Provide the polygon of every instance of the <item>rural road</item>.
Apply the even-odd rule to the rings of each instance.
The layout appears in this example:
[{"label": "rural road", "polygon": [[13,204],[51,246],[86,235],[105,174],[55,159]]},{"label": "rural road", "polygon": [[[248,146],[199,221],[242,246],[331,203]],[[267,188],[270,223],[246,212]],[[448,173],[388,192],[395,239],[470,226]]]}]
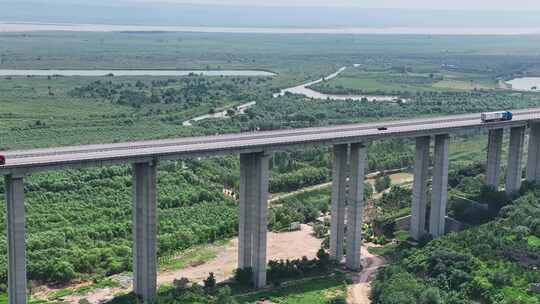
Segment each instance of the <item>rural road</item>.
[{"label": "rural road", "polygon": [[361,272],[352,273],[351,276],[353,284],[349,286],[348,291],[347,304],[371,304],[369,297],[371,290],[371,281],[373,280],[378,269],[386,264],[386,261],[381,257],[368,253],[367,246],[362,246],[362,264],[363,268]]}]

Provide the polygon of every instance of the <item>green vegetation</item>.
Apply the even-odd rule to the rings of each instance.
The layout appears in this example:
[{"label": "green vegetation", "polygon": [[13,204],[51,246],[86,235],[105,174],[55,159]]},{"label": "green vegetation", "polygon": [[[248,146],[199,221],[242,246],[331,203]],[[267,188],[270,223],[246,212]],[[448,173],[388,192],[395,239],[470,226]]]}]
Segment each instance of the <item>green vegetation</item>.
[{"label": "green vegetation", "polygon": [[[385,36],[365,35],[251,35],[183,33],[40,33],[0,33],[0,68],[101,68],[262,69],[277,72],[274,77],[66,77],[6,77],[0,81],[0,150],[5,150],[239,132],[333,125],[539,106],[540,94],[519,93],[496,89],[497,80],[537,73],[539,40],[534,37]],[[74,279],[99,280],[105,276],[131,270],[131,169],[127,166],[36,174],[26,179],[29,279],[47,282],[66,282]],[[212,258],[216,253],[203,245],[229,239],[237,233],[238,160],[236,156],[160,163],[158,180],[159,226],[159,258],[163,268],[178,268]],[[485,133],[463,134],[451,144],[451,215],[472,224],[487,223],[506,202],[500,202],[496,194],[481,188],[483,167],[469,167],[485,158]],[[326,147],[312,147],[302,151],[276,153],[272,159],[270,189],[272,193],[283,193],[331,181],[331,155]],[[269,228],[276,231],[288,230],[293,222],[307,223],[328,211],[329,188],[289,197],[276,202],[270,211]],[[268,293],[235,297],[240,303],[265,296],[284,303],[338,303],[344,294],[343,278],[337,275],[329,279],[308,281],[305,285],[288,286]],[[343,74],[315,88],[336,93],[394,94],[408,98],[402,103],[311,100],[298,96],[271,97],[279,89],[328,75],[344,65],[349,67]],[[379,225],[366,226],[375,241],[383,243],[390,237],[404,237],[386,224],[408,212],[410,191],[403,187],[393,187],[376,202]],[[369,172],[411,167],[414,155],[413,140],[395,139],[369,143],[368,168]],[[501,303],[498,297],[520,299],[530,278],[536,278],[528,270],[514,275],[514,269],[521,269],[509,256],[487,265],[495,269],[509,269],[511,282],[503,278],[501,288],[495,292],[489,277],[474,273],[485,302]],[[418,273],[404,268],[406,264],[398,262],[398,280],[425,288],[417,297],[430,304],[432,299],[452,297],[449,288],[439,286],[435,277],[441,273]],[[181,295],[173,285],[164,291],[166,303],[174,298],[185,303],[211,303],[219,298],[230,299],[229,291],[218,289],[208,297],[208,291],[196,286]],[[538,250],[539,238],[530,227],[516,229],[514,234],[498,227],[507,223],[505,217],[492,224],[506,238],[499,242]],[[438,254],[469,267],[456,269],[461,272],[486,270],[478,251],[464,252],[466,245]],[[186,127],[182,123],[196,116],[233,108],[238,104],[252,100],[258,103],[243,114],[232,111],[225,118],[203,120]],[[496,201],[487,216],[469,212],[469,205],[457,200],[457,196],[480,202]],[[6,282],[6,238],[0,240],[0,282]],[[429,251],[406,251],[422,264],[430,259]],[[314,232],[320,237],[327,236],[328,226],[320,222]],[[380,179],[378,190],[389,188],[387,180]],[[383,278],[394,279],[394,270],[388,270]],[[376,239],[382,232],[390,231],[385,239]],[[225,195],[223,189],[232,190],[234,196]],[[408,291],[395,283],[396,291]],[[0,199],[5,189],[0,183]],[[125,301],[135,303],[127,295]],[[2,222],[5,211],[0,210]]]},{"label": "green vegetation", "polygon": [[[167,285],[159,287],[158,296],[154,303],[159,304],[191,303],[204,304],[237,304],[232,297],[230,288],[226,287],[219,288],[215,286],[212,288],[204,287],[198,284],[194,284],[182,279],[180,280],[176,280],[173,285]],[[118,296],[107,303],[113,304],[141,304],[144,302],[132,293]]]},{"label": "green vegetation", "polygon": [[110,80],[106,81],[98,80],[82,87],[77,87],[68,92],[68,96],[92,100],[104,100],[121,105],[128,105],[138,108],[145,104],[176,104],[180,106],[173,109],[178,112],[196,108],[204,104],[212,106],[217,106],[227,101],[248,101],[256,99],[258,93],[268,88],[264,85],[272,78],[256,77],[213,77],[215,78],[192,75],[188,77],[160,80],[153,80],[149,84],[137,79],[136,83]]},{"label": "green vegetation", "polygon": [[[28,250],[28,274],[29,278],[56,282],[67,281],[85,275],[100,276],[131,270],[131,169],[127,167],[110,167],[110,168],[63,172],[56,172],[32,176],[27,182],[28,230],[27,246]],[[216,180],[219,176],[211,168],[210,163],[186,162],[186,169],[179,163],[165,163],[160,167],[158,179],[160,186],[158,194],[159,208],[159,256],[166,256],[197,244],[207,243],[234,236],[237,228],[237,220],[236,205],[233,200],[224,196],[221,191],[222,187]],[[5,281],[7,277],[4,258],[0,277]],[[6,243],[2,243],[0,248],[5,257],[6,251]]]},{"label": "green vegetation", "polygon": [[374,185],[376,193],[377,192],[382,192],[387,189],[391,186],[391,180],[389,176],[387,175],[383,175],[385,176],[378,177],[375,181]]},{"label": "green vegetation", "polygon": [[347,69],[336,78],[329,81],[325,81],[311,87],[318,91],[329,94],[384,95],[394,95],[406,98],[412,97],[417,94],[422,94],[428,92],[479,91],[493,90],[498,89],[497,85],[498,81],[489,73],[481,74],[477,72],[473,73],[457,73],[445,66],[426,65],[420,60],[420,66],[396,66],[385,68],[375,68],[371,66],[362,66]]},{"label": "green vegetation", "polygon": [[[347,282],[345,276],[340,273],[335,273],[322,278],[318,277],[305,279],[297,282],[290,282],[285,286],[276,288],[270,291],[249,292],[245,294],[240,293],[236,293],[227,286],[217,286],[213,289],[209,289],[197,284],[192,284],[183,280],[178,280],[171,286],[165,286],[160,288],[158,298],[155,303],[160,304],[185,303],[216,304],[234,304],[253,303],[262,299],[268,299],[275,303],[310,304],[345,303]],[[113,304],[126,304],[141,303],[134,295],[128,294],[129,295],[118,296],[109,303]]]},{"label": "green vegetation", "polygon": [[194,265],[198,265],[206,262],[216,257],[220,249],[224,248],[224,245],[228,244],[228,240],[223,240],[215,242],[209,245],[208,244],[193,246],[186,250],[182,250],[181,252],[177,253],[173,253],[167,256],[160,257],[159,262],[158,260],[160,269],[164,269],[171,270],[182,269]]},{"label": "green vegetation", "polygon": [[407,250],[407,244],[403,242],[401,248],[392,250],[393,266],[380,271],[375,282],[372,297],[374,303],[510,303],[540,303],[540,295],[532,291],[532,285],[540,282],[540,275],[537,270],[540,262],[536,240],[539,234],[537,218],[540,214],[538,203],[540,192],[537,188],[524,192],[523,196],[502,209],[498,218],[486,224],[457,233],[453,233],[430,242],[416,249]]},{"label": "green vegetation", "polygon": [[[298,295],[299,299],[310,298],[320,295],[310,288],[320,285],[319,281],[323,275],[331,278],[331,282],[340,281],[342,285],[338,288],[333,284],[322,289],[332,289],[331,301],[343,301],[345,294],[345,277],[342,273],[334,272],[334,264],[330,259],[330,255],[320,248],[315,259],[310,260],[305,257],[301,259],[293,260],[268,261],[268,276],[270,281],[278,287],[282,285],[285,287],[268,292],[258,292],[253,290],[252,283],[252,275],[253,271],[251,268],[235,269],[234,280],[217,284],[214,274],[210,272],[207,278],[203,280],[202,286],[185,278],[174,280],[173,284],[161,286],[155,303],[160,304],[179,303],[192,303],[225,304],[244,303],[263,299],[274,298],[278,300],[280,296],[294,292]],[[131,293],[115,297],[110,303],[116,304],[140,303],[140,299]],[[324,292],[326,299],[329,295],[325,294],[331,290],[318,290],[319,293]],[[290,281],[290,279],[300,279],[300,281]]]},{"label": "green vegetation", "polygon": [[272,261],[268,263],[267,275],[270,282],[278,286],[286,279],[310,277],[311,276],[328,274],[329,270],[331,270],[331,266],[334,266],[334,262],[330,259],[330,255],[322,248],[320,248],[317,253],[315,258],[311,260],[304,256],[301,259]]},{"label": "green vegetation", "polygon": [[234,296],[239,303],[252,303],[261,299],[268,299],[274,303],[295,304],[315,304],[338,303],[345,303],[346,293],[346,280],[344,276],[340,274],[335,275],[322,278],[309,279],[270,291],[263,291],[243,296]]}]

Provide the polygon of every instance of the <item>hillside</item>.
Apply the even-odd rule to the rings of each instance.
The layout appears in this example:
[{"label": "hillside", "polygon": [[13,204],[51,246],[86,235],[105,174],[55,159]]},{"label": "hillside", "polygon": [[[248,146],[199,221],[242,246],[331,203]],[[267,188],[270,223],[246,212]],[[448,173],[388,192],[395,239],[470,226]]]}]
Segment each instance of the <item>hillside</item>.
[{"label": "hillside", "polygon": [[392,260],[392,265],[380,271],[373,286],[372,303],[381,304],[448,303],[511,303],[534,304],[540,303],[540,291],[538,287],[540,280],[540,207],[540,188],[523,189],[522,196],[501,209],[499,216],[492,221],[477,227],[464,231],[447,235],[417,248],[411,248],[407,243],[403,243],[389,254]]}]

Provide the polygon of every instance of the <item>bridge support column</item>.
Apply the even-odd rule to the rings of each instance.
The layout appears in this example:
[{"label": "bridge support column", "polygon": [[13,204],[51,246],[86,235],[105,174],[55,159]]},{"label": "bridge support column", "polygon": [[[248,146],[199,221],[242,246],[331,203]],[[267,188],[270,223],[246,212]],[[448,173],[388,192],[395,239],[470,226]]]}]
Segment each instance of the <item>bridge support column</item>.
[{"label": "bridge support column", "polygon": [[414,175],[412,205],[412,211],[410,231],[411,237],[416,240],[420,240],[426,232],[425,230],[426,222],[427,189],[428,183],[428,172],[430,161],[429,155],[430,147],[430,137],[428,136],[416,138],[416,147],[414,171]]},{"label": "bridge support column", "polygon": [[505,190],[508,195],[513,195],[518,192],[521,187],[522,169],[522,160],[524,141],[525,127],[512,127],[510,133],[510,140],[509,149],[507,170],[507,174],[505,184]]},{"label": "bridge support column", "polygon": [[252,243],[253,221],[253,217],[250,213],[253,209],[254,200],[250,195],[250,183],[253,179],[252,175],[254,171],[253,158],[251,154],[240,154],[240,173],[239,206],[239,215],[238,258],[238,268],[241,269],[252,267]]},{"label": "bridge support column", "polygon": [[333,260],[340,262],[343,257],[343,247],[345,227],[345,212],[346,192],[348,145],[344,144],[342,145],[337,145],[333,147],[333,153],[334,157],[333,162],[332,185],[331,204],[330,252],[330,255]]},{"label": "bridge support column", "polygon": [[361,266],[362,226],[363,222],[364,196],[365,163],[367,154],[367,149],[364,144],[359,143],[351,144],[350,161],[351,171],[349,193],[349,201],[347,211],[347,244],[346,265],[349,270],[359,270]]},{"label": "bridge support column", "polygon": [[157,193],[156,189],[157,179],[157,167],[156,163],[138,163],[133,165],[133,230],[134,244],[133,255],[134,293],[141,297],[145,303],[151,302],[156,297],[157,275]]},{"label": "bridge support column", "polygon": [[7,175],[5,179],[7,211],[8,257],[8,300],[9,304],[26,304],[27,298],[26,260],[25,227],[24,185],[22,176]]},{"label": "bridge support column", "polygon": [[495,129],[489,131],[488,146],[487,157],[486,180],[486,184],[491,187],[495,190],[498,190],[499,186],[500,165],[501,159],[502,144],[504,131],[503,129]]},{"label": "bridge support column", "polygon": [[528,156],[526,172],[527,181],[533,183],[538,183],[540,180],[540,123],[533,123],[530,127],[529,133]]},{"label": "bridge support column", "polygon": [[250,154],[241,154],[240,159],[240,204],[239,237],[238,268],[244,268],[251,267],[253,270],[253,282],[255,287],[259,288],[266,286],[266,273],[267,235],[268,193],[269,155],[262,153],[254,153]]},{"label": "bridge support column", "polygon": [[435,136],[434,157],[434,163],[432,185],[432,189],[431,208],[429,230],[430,234],[434,237],[442,236],[445,232],[446,208],[448,196],[448,165],[449,167],[448,153],[449,137],[446,133],[445,135],[439,135]]}]

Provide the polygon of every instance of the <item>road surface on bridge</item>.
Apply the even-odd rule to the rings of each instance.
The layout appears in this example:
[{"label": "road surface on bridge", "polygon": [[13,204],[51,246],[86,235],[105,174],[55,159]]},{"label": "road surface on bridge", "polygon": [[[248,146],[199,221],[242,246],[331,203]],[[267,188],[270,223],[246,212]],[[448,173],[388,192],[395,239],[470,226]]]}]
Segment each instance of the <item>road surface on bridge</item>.
[{"label": "road surface on bridge", "polygon": [[[400,120],[298,129],[243,133],[159,140],[152,140],[121,143],[77,146],[17,151],[0,152],[6,159],[6,164],[0,167],[0,174],[27,173],[34,171],[86,167],[124,163],[143,162],[155,160],[173,160],[185,158],[212,155],[218,155],[285,150],[298,146],[315,145],[326,145],[356,142],[395,137],[413,137],[452,133],[476,128],[490,129],[523,126],[533,121],[540,121],[540,108],[513,111],[514,116],[513,120],[484,123],[480,120],[480,113],[405,120]],[[387,130],[379,130],[382,126]]]}]

